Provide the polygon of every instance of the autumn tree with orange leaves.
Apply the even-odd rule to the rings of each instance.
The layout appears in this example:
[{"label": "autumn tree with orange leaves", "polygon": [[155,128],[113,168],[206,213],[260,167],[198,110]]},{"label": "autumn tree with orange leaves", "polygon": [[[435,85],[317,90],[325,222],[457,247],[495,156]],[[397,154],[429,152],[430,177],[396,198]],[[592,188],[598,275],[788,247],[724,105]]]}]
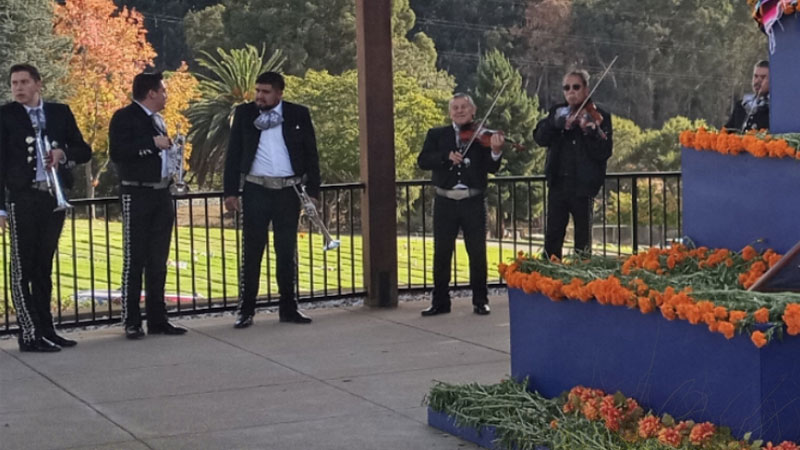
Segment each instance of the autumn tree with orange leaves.
[{"label": "autumn tree with orange leaves", "polygon": [[94,197],[98,179],[108,164],[108,124],[115,110],[124,106],[130,101],[129,95],[134,77],[152,63],[156,54],[146,39],[143,17],[139,12],[125,8],[118,9],[112,0],[71,0],[55,8],[55,30],[58,34],[71,37],[73,42],[69,71],[63,88],[68,92],[67,101],[75,115],[79,126],[87,142],[92,146],[94,153],[93,161],[85,165],[85,196]]}]

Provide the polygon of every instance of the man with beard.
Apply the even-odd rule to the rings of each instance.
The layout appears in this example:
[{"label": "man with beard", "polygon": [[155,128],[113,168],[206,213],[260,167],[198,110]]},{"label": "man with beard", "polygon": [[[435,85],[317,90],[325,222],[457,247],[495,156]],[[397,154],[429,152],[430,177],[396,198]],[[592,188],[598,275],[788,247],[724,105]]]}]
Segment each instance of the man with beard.
[{"label": "man with beard", "polygon": [[749,130],[769,129],[769,62],[765,60],[757,62],[754,67],[752,81],[753,93],[744,95],[742,99],[735,102],[732,113],[724,127],[734,132],[743,133]]},{"label": "man with beard", "polygon": [[[238,313],[234,328],[246,328],[252,325],[259,285],[262,259],[267,240],[269,225],[272,221],[279,293],[279,322],[306,324],[312,319],[299,311],[295,294],[295,283],[297,236],[300,202],[296,189],[302,182],[311,198],[317,200],[320,192],[319,160],[314,129],[308,108],[282,100],[285,83],[283,76],[275,72],[266,72],[258,76],[255,85],[255,101],[238,106],[235,111],[226,157],[224,176],[225,207],[229,211],[243,211],[243,234]],[[243,181],[241,206],[238,197],[242,181]]]}]

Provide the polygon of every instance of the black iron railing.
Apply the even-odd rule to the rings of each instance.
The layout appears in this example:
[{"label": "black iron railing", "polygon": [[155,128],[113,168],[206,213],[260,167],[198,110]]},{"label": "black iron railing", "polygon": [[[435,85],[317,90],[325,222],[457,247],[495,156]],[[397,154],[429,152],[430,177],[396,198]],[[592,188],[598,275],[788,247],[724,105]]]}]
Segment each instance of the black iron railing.
[{"label": "black iron railing", "polygon": [[[54,320],[58,326],[76,326],[117,322],[120,315],[122,256],[121,212],[118,198],[71,200],[75,208],[68,213],[55,259],[53,276]],[[224,212],[222,192],[189,193],[175,200],[176,218],[168,264],[166,299],[171,314],[180,315],[231,310],[237,305],[241,235],[238,215]],[[681,235],[680,172],[609,174],[603,189],[595,203],[594,226],[594,250],[596,254],[619,255],[635,252],[641,247],[660,246]],[[341,241],[339,249],[326,252],[322,250],[324,239],[317,229],[309,232],[307,220],[302,219],[298,239],[297,295],[301,302],[306,302],[364,295],[365,289],[363,279],[360,213],[363,185],[358,182],[323,186],[321,203],[323,216],[333,237]],[[488,220],[487,252],[491,285],[501,284],[495,265],[513,258],[519,251],[534,253],[541,251],[545,229],[547,186],[543,176],[492,178],[487,192]],[[432,219],[433,188],[427,180],[398,181],[397,204],[398,282],[402,291],[423,290],[432,287],[433,226]],[[10,293],[9,243],[7,234],[2,234],[2,291],[0,335],[15,331],[16,323]],[[271,232],[264,260],[259,306],[277,305],[278,294]],[[468,259],[462,242],[458,242],[454,256],[452,284],[455,288],[468,284]],[[568,231],[565,249],[569,249],[571,235]]]}]

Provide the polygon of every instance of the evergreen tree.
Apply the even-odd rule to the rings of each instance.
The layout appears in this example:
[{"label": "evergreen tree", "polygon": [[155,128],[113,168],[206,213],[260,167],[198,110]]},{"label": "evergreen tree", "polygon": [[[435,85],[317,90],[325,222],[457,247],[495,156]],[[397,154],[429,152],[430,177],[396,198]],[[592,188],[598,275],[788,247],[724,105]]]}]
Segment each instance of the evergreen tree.
[{"label": "evergreen tree", "polygon": [[527,151],[515,151],[508,147],[504,152],[505,162],[500,172],[505,175],[530,175],[535,168],[540,174],[543,170],[544,152],[540,149],[534,149],[533,131],[542,114],[539,110],[538,98],[528,96],[522,84],[522,76],[500,50],[493,50],[486,53],[477,67],[477,85],[475,89],[475,101],[478,108],[476,121],[483,117],[503,85],[507,82],[505,89],[496,104],[486,123],[486,128],[503,130],[508,137],[527,147]]},{"label": "evergreen tree", "polygon": [[[485,54],[477,68],[477,85],[475,91],[475,99],[477,107],[477,122],[483,118],[496,97],[497,101],[485,124],[486,128],[503,130],[508,137],[527,147],[526,151],[515,151],[507,144],[503,154],[504,163],[497,175],[530,175],[533,171],[543,172],[544,150],[535,146],[532,136],[536,124],[542,115],[538,108],[538,99],[529,97],[522,86],[522,77],[500,50],[492,50]],[[489,208],[502,208],[502,223],[490,223],[489,231],[496,235],[502,235],[506,229],[513,228],[513,220],[527,222],[530,205],[541,205],[540,197],[541,191],[532,190],[530,199],[520,195],[515,197],[512,204],[512,195],[502,184],[497,187],[502,190],[499,197],[495,194],[488,195]],[[540,206],[538,209],[529,211],[531,215],[541,214]],[[505,83],[505,88],[499,98],[497,95]],[[489,213],[490,218],[498,217],[497,213]]]},{"label": "evergreen tree", "polygon": [[45,83],[45,95],[48,100],[61,100],[68,94],[62,90],[54,88],[66,74],[70,53],[70,39],[55,35],[53,31],[53,2],[49,0],[1,0],[0,5],[0,77],[4,80],[0,85],[0,104],[10,99],[10,88],[7,81],[8,70],[13,64],[28,63],[37,67],[41,74]]}]

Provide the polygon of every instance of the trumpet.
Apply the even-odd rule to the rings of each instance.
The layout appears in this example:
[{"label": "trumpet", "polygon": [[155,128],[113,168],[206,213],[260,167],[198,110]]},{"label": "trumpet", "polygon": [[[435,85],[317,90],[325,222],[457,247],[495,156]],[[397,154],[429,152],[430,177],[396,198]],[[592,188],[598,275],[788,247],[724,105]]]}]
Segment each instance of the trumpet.
[{"label": "trumpet", "polygon": [[169,152],[173,153],[174,164],[177,164],[177,168],[172,167],[176,176],[176,180],[171,190],[173,195],[183,195],[189,192],[188,186],[184,179],[185,174],[184,169],[184,151],[186,138],[187,137],[180,132],[180,124],[176,124],[176,133],[172,140],[172,147]]},{"label": "trumpet", "polygon": [[319,229],[323,234],[325,240],[324,251],[332,250],[338,248],[340,245],[340,241],[333,239],[318,212],[309,195],[307,194],[305,185],[300,185],[300,189],[296,183],[293,187],[301,202],[306,215]]},{"label": "trumpet", "polygon": [[[46,183],[51,194],[55,197],[57,204],[53,211],[63,211],[74,207],[68,201],[64,193],[57,169],[58,162],[57,162],[46,171]],[[44,131],[39,128],[35,122],[33,125],[35,136],[35,145],[38,157],[44,166],[46,163],[46,157],[50,154],[53,147],[57,147],[57,142],[53,141],[52,145],[45,135]]]}]

